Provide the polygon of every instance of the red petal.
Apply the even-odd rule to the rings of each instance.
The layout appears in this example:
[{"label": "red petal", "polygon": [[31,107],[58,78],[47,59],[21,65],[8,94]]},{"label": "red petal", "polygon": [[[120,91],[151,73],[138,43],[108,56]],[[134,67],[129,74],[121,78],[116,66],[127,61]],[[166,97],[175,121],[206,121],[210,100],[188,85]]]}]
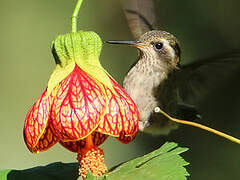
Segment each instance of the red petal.
[{"label": "red petal", "polygon": [[124,131],[120,132],[119,138],[118,136],[117,138],[118,140],[123,143],[128,144],[130,142],[136,137],[137,133],[135,133],[135,134],[131,136],[127,136]]},{"label": "red petal", "polygon": [[47,126],[43,134],[40,138],[38,142],[34,148],[33,147],[32,152],[39,152],[48,150],[50,148],[58,142],[58,140],[56,136],[55,136],[51,127],[49,126]]},{"label": "red petal", "polygon": [[125,143],[131,141],[129,140],[133,138],[129,138],[127,137],[135,136],[138,130],[138,125],[139,117],[137,108],[134,102],[133,101],[123,89],[112,79],[113,86],[116,92],[116,94],[113,93],[110,89],[106,88],[106,91],[109,102],[106,114],[105,113],[104,119],[99,125],[98,129],[96,130],[102,133],[117,137],[120,137],[121,141]]},{"label": "red petal", "polygon": [[49,127],[47,126],[49,118],[49,111],[51,103],[52,96],[47,96],[47,91],[45,90],[42,94],[37,100],[28,113],[25,120],[24,129],[24,136],[25,142],[27,145],[28,149],[32,152],[42,151],[47,149],[56,143],[57,141],[56,137],[53,134]]},{"label": "red petal", "polygon": [[[85,139],[77,141],[72,141],[64,142],[60,141],[60,144],[69,150],[73,152],[81,152],[84,147],[85,147],[86,143]],[[108,137],[108,135],[102,134],[98,132],[96,132],[94,131],[91,135],[93,140],[93,144],[97,146],[101,145]]]},{"label": "red petal", "polygon": [[96,129],[104,113],[105,109],[105,96],[102,91],[102,90],[95,80],[90,77],[77,66],[75,68],[63,81],[59,83],[56,96],[55,96],[53,104],[51,113],[51,117],[53,120],[53,126],[56,134],[58,138],[62,141],[71,141],[83,139]]}]

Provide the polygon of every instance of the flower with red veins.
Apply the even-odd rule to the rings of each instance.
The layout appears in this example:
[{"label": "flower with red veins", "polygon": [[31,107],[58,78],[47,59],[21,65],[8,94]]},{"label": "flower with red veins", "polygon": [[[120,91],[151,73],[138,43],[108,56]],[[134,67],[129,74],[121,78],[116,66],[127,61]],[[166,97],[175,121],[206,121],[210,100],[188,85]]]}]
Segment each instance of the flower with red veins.
[{"label": "flower with red veins", "polygon": [[138,129],[138,111],[133,101],[128,95],[106,71],[100,64],[99,59],[102,45],[102,41],[96,33],[80,31],[80,32],[68,34],[57,37],[52,46],[52,51],[57,65],[49,80],[48,87],[37,100],[28,113],[25,120],[24,131],[24,139],[29,150],[34,153],[45,151],[58,142],[67,149],[78,154],[77,159],[80,165],[79,173],[84,179],[89,171],[95,176],[100,176],[108,170],[104,163],[104,152],[98,147],[110,136],[116,137],[120,142],[127,143],[133,140],[137,133]]}]

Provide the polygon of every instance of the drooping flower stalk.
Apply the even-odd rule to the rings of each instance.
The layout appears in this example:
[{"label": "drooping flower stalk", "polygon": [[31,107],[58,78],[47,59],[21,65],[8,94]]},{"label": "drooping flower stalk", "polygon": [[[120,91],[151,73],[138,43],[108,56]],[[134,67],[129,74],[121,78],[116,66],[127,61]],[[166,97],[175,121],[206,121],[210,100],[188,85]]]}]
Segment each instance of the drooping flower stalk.
[{"label": "drooping flower stalk", "polygon": [[104,163],[104,155],[102,150],[98,147],[107,139],[109,135],[115,137],[120,141],[124,143],[128,143],[133,140],[137,133],[138,129],[138,111],[133,101],[128,95],[106,71],[101,65],[99,59],[102,46],[102,42],[99,36],[93,32],[80,31],[76,32],[76,13],[79,9],[82,1],[79,0],[73,16],[73,32],[68,34],[58,36],[52,43],[52,52],[56,63],[56,67],[50,78],[47,88],[32,107],[26,116],[24,128],[24,139],[29,150],[34,153],[46,150],[58,142],[63,146],[73,152],[78,153],[77,158],[80,164],[79,172],[82,177],[86,177],[89,170],[96,176],[101,176],[107,169]]}]

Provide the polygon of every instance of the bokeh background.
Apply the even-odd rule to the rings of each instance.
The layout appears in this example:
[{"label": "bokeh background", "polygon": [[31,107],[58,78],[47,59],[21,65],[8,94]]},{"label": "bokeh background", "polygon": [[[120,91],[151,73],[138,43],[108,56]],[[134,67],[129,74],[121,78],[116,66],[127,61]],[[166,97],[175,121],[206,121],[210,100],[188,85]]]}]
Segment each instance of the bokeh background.
[{"label": "bokeh background", "polygon": [[[50,49],[51,41],[59,34],[66,33],[71,30],[71,15],[75,4],[73,0],[23,0],[19,1],[13,0],[1,0],[0,7],[0,40],[0,121],[0,169],[12,168],[21,169],[47,164],[58,161],[67,162],[76,162],[76,155],[57,145],[47,151],[36,155],[29,152],[24,143],[22,134],[25,115],[36,99],[46,87],[49,77],[55,66]],[[236,0],[223,1],[217,0],[163,0],[156,0],[157,13],[160,27],[176,35],[181,43],[183,52],[182,63],[188,63],[200,57],[204,57],[216,54],[226,50],[240,48],[240,10],[239,12],[240,2]],[[186,126],[182,126],[169,135],[156,137],[147,134],[139,133],[135,141],[128,145],[124,145],[110,138],[102,146],[105,152],[106,162],[109,167],[147,153],[159,147],[166,141],[175,141],[181,146],[189,147],[191,149],[182,156],[191,164],[187,168],[191,175],[189,179],[198,180],[227,180],[240,179],[239,171],[240,165],[240,146],[221,138],[198,129]],[[235,136],[240,137],[240,119],[239,115],[240,107],[240,79],[240,71],[233,77],[202,99],[198,106],[203,116],[202,123],[221,130]],[[97,31],[104,40],[114,39],[127,40],[133,39],[128,28],[119,0],[86,0],[80,12],[79,29]],[[121,83],[129,67],[136,59],[137,52],[134,48],[115,46],[105,44],[102,51],[101,62],[117,81]]]}]

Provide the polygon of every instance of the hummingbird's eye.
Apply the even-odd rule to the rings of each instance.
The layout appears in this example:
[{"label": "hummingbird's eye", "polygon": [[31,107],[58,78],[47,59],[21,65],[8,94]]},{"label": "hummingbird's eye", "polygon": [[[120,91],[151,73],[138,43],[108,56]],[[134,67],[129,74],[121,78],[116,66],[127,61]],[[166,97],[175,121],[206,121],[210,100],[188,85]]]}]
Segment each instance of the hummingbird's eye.
[{"label": "hummingbird's eye", "polygon": [[158,51],[162,49],[163,45],[163,43],[157,42],[158,43],[153,43],[153,47],[156,48],[154,49]]}]

